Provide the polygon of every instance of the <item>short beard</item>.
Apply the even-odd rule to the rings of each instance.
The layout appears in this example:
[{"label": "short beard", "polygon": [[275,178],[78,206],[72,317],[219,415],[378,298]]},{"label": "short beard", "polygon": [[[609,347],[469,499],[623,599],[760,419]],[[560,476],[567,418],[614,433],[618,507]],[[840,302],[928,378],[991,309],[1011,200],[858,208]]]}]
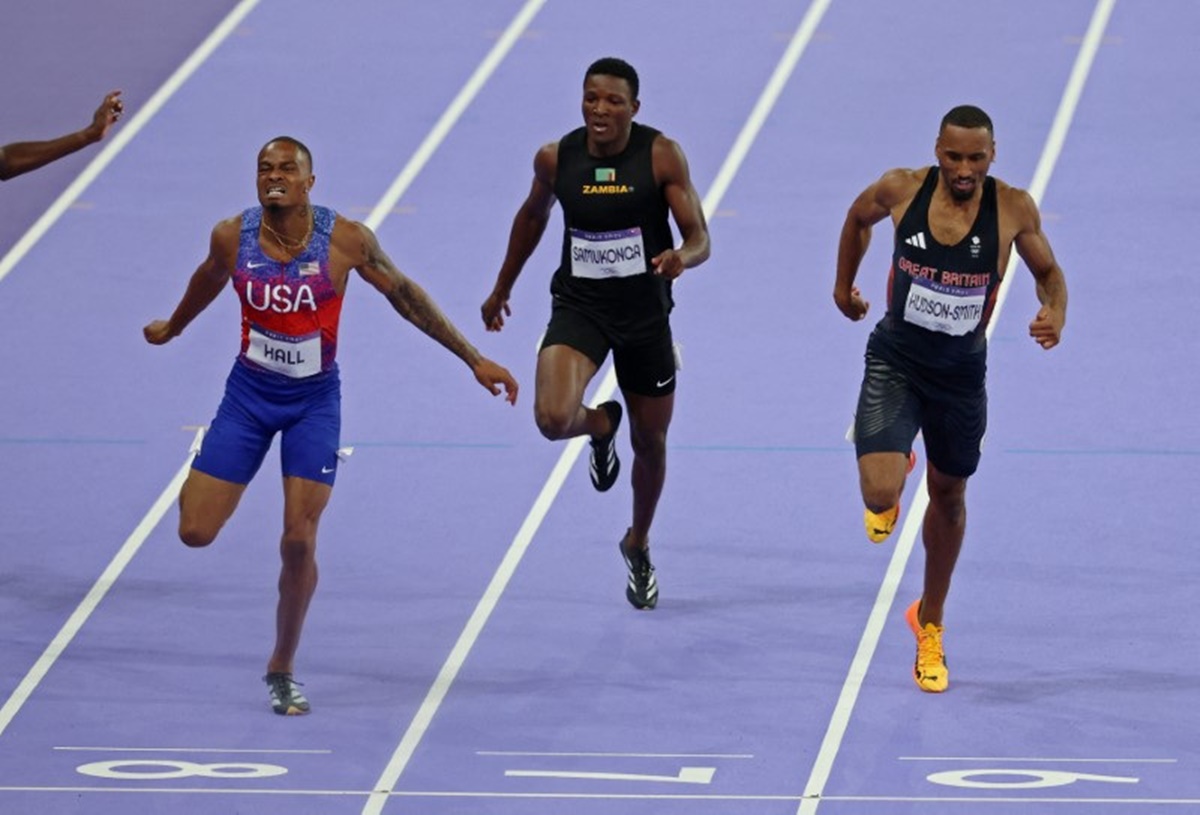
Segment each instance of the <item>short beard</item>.
[{"label": "short beard", "polygon": [[970,201],[974,196],[976,187],[972,187],[969,192],[960,191],[958,188],[952,185],[948,188],[953,199],[960,202]]}]

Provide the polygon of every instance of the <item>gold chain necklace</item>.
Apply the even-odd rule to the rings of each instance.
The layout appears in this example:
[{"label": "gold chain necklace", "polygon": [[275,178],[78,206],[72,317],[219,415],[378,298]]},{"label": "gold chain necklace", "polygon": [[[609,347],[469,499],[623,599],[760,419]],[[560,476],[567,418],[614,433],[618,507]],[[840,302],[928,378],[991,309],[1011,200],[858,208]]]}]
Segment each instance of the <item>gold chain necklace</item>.
[{"label": "gold chain necklace", "polygon": [[304,236],[298,243],[294,242],[282,235],[271,227],[264,216],[259,223],[269,232],[279,246],[290,254],[296,254],[302,251],[306,248],[312,233],[313,227],[313,220],[309,218],[307,230]]}]

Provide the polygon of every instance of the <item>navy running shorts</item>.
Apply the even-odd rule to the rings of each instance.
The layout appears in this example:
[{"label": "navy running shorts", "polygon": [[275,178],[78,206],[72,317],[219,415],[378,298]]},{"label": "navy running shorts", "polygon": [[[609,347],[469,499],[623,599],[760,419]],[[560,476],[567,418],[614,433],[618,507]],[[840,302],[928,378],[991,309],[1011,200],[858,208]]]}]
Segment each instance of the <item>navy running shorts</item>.
[{"label": "navy running shorts", "polygon": [[854,436],[857,457],[878,452],[908,453],[919,430],[923,435],[927,460],[939,471],[952,477],[967,478],[974,474],[979,464],[987,417],[987,394],[983,379],[970,383],[957,382],[951,387],[945,380],[928,373],[922,373],[873,352],[868,347],[864,374],[855,415]]}]

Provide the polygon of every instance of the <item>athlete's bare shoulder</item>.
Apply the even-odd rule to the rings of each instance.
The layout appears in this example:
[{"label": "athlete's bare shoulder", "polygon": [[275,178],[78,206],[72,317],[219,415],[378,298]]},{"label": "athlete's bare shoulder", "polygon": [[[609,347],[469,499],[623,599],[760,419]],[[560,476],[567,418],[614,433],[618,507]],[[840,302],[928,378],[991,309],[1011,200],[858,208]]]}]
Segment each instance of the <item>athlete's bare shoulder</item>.
[{"label": "athlete's bare shoulder", "polygon": [[652,153],[652,164],[655,176],[660,183],[667,182],[690,183],[688,163],[681,146],[674,140],[660,132],[655,137],[651,145]]},{"label": "athlete's bare shoulder", "polygon": [[1032,203],[1032,197],[1026,190],[1009,184],[1001,179],[992,176],[996,186],[997,196],[1002,205],[1009,204],[1019,204]]},{"label": "athlete's bare shoulder", "polygon": [[660,132],[655,135],[651,146],[653,158],[656,161],[668,160],[673,162],[678,161],[686,161],[682,148],[679,143],[664,133]]},{"label": "athlete's bare shoulder", "polygon": [[678,142],[666,134],[660,131],[655,134],[652,143],[652,149],[657,151],[661,150],[670,151],[677,151],[682,150]]},{"label": "athlete's bare shoulder", "polygon": [[338,212],[335,216],[334,224],[331,233],[331,237],[340,236],[343,238],[358,232],[364,226],[361,222],[350,219]]},{"label": "athlete's bare shoulder", "polygon": [[896,218],[898,212],[904,209],[916,194],[924,176],[924,170],[915,170],[904,168],[895,168],[885,172],[880,178],[871,184],[862,192],[851,206],[850,216],[862,225],[874,224],[890,214]]},{"label": "athlete's bare shoulder", "polygon": [[365,224],[348,218],[338,213],[335,218],[330,238],[331,248],[339,254],[347,259],[350,266],[358,266],[369,253],[368,249],[374,238],[373,232]]},{"label": "athlete's bare shoulder", "polygon": [[1000,215],[1004,220],[1012,222],[1019,227],[1018,231],[1036,226],[1040,219],[1036,203],[1033,198],[1026,190],[1011,185],[998,178],[993,177],[996,185],[997,204]]},{"label": "athlete's bare shoulder", "polygon": [[230,234],[236,234],[240,233],[243,215],[239,213],[230,217],[221,220],[216,223],[213,229],[213,233]]},{"label": "athlete's bare shoulder", "polygon": [[534,162],[534,172],[537,179],[552,188],[556,177],[559,148],[558,140],[544,144],[540,147],[535,155]]},{"label": "athlete's bare shoulder", "polygon": [[242,220],[242,214],[240,213],[215,223],[211,235],[212,246],[227,250],[231,248],[236,251],[239,244]]},{"label": "athlete's bare shoulder", "polygon": [[894,168],[885,172],[875,184],[875,198],[877,202],[888,207],[892,207],[909,200],[914,197],[924,180],[929,169],[929,167],[915,169],[909,168]]}]

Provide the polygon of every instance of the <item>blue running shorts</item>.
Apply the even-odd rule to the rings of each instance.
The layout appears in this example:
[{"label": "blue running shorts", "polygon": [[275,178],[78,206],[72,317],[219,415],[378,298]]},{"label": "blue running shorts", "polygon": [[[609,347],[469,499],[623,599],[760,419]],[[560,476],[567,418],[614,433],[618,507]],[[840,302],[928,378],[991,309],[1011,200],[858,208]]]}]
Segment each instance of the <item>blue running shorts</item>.
[{"label": "blue running shorts", "polygon": [[333,486],[336,474],[340,431],[340,380],[337,369],[302,379],[293,379],[253,369],[239,359],[228,376],[224,396],[192,467],[213,477],[239,484],[248,484],[258,471],[276,433],[281,434],[281,469],[283,477],[299,477]]}]

